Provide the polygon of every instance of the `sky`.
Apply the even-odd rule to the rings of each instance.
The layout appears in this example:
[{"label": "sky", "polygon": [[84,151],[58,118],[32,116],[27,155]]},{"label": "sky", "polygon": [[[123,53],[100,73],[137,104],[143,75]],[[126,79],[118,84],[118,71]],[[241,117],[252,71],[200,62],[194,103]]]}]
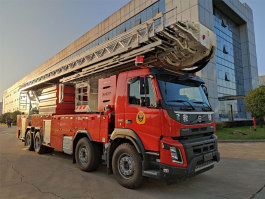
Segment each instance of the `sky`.
[{"label": "sky", "polygon": [[0,0],[0,101],[2,101],[2,95],[4,91],[33,70],[63,49],[120,8],[129,2],[129,0]]},{"label": "sky", "polygon": [[[0,101],[2,101],[2,95],[5,90],[19,80],[78,38],[102,21],[128,2],[130,0],[0,0]],[[254,24],[256,41],[257,55],[259,74],[265,74],[265,64],[262,60],[265,50],[265,41],[264,37],[265,31],[264,18],[265,0],[239,0],[245,2],[252,8],[254,16]]]}]

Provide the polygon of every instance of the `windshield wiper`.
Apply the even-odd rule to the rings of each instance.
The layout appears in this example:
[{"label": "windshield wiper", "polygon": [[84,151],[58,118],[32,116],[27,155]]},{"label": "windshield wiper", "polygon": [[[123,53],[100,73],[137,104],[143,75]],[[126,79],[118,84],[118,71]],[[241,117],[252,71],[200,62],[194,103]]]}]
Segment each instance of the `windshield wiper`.
[{"label": "windshield wiper", "polygon": [[[212,109],[206,102],[200,101],[195,101],[192,103],[207,105],[203,107],[202,110],[208,111],[212,111]],[[207,108],[208,109],[203,109],[203,108]]]},{"label": "windshield wiper", "polygon": [[[190,110],[195,110],[195,109],[191,104],[191,103],[185,100],[170,100],[166,102],[180,102],[185,103],[185,102],[189,104],[189,107],[192,109]],[[185,106],[187,106],[186,104]]]}]

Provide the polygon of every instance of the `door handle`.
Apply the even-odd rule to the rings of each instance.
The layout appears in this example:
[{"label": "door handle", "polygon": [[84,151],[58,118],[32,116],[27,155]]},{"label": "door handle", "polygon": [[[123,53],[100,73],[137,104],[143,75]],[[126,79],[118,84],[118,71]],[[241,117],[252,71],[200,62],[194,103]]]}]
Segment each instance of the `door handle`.
[{"label": "door handle", "polygon": [[132,124],[132,120],[126,120],[126,124]]}]

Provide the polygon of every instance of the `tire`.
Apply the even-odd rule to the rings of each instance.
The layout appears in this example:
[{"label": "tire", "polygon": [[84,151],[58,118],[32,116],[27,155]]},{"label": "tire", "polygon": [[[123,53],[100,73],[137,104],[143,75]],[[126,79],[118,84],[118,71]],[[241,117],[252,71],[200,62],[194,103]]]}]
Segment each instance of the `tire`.
[{"label": "tire", "polygon": [[54,150],[54,148],[48,147],[45,146],[46,150],[46,153],[52,153]]},{"label": "tire", "polygon": [[76,146],[75,152],[75,156],[77,164],[80,169],[84,171],[92,171],[97,169],[101,162],[101,158],[100,147],[98,144],[92,143],[86,137],[82,137],[78,142]]},{"label": "tire", "polygon": [[42,141],[41,139],[40,132],[37,132],[34,137],[34,146],[35,152],[40,153],[38,154],[42,154],[46,152],[46,147],[42,145]]},{"label": "tire", "polygon": [[112,160],[112,168],[114,175],[116,179],[119,183],[120,184],[125,187],[131,189],[137,188],[141,186],[143,182],[142,169],[142,160],[140,156],[136,150],[134,146],[129,143],[125,143],[120,145],[119,145],[115,151],[114,152]]},{"label": "tire", "polygon": [[28,149],[29,151],[33,151],[34,149],[34,145],[33,136],[31,132],[32,131],[28,131],[26,132],[25,141],[25,145]]}]

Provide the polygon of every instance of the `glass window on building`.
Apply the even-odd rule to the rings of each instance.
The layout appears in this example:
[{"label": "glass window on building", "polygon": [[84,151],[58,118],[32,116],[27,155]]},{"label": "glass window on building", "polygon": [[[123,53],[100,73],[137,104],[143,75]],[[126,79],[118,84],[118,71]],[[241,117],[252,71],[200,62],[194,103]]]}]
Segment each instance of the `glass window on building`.
[{"label": "glass window on building", "polygon": [[[220,11],[218,9],[214,9],[214,31],[217,37],[216,63],[216,73],[218,92],[218,97],[232,96],[243,95],[244,91],[243,82],[243,73],[241,51],[240,43],[239,26],[230,19]],[[241,100],[231,100],[229,101],[219,101],[218,113],[220,118],[225,120],[230,118],[232,113],[234,118],[246,118],[244,105]]]}]

